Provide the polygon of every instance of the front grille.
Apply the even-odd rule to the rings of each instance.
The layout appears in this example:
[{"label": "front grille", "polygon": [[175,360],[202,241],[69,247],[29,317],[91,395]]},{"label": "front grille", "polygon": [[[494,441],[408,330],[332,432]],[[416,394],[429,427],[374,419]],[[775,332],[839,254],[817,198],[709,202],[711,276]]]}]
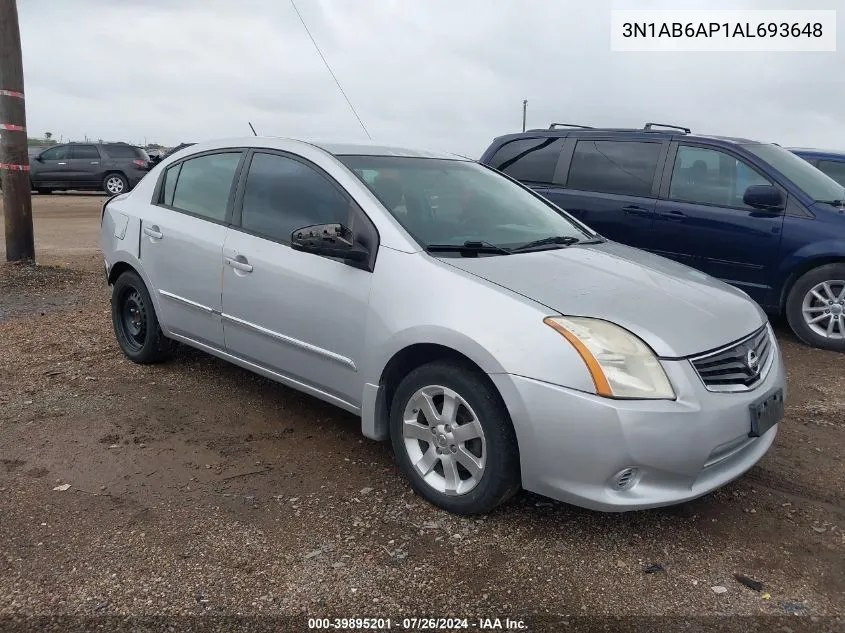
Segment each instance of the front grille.
[{"label": "front grille", "polygon": [[741,341],[726,348],[691,359],[692,364],[708,390],[725,392],[750,390],[765,378],[770,368],[773,358],[773,345],[769,327],[765,326]]}]

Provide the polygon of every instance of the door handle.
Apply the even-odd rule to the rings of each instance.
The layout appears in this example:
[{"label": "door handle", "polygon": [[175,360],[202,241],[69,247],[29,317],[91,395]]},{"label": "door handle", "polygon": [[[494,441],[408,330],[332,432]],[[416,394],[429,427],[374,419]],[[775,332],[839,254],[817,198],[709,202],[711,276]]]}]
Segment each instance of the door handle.
[{"label": "door handle", "polygon": [[150,227],[144,227],[143,232],[148,236],[154,239],[162,239],[164,234],[160,231],[158,226],[154,225]]},{"label": "door handle", "polygon": [[57,165],[65,165],[68,163],[64,162],[58,162]]},{"label": "door handle", "polygon": [[89,163],[92,165],[97,165],[100,163],[97,161],[93,161]]},{"label": "door handle", "polygon": [[244,272],[249,273],[253,271],[253,266],[248,263],[245,259],[242,261],[238,259],[227,257],[225,260],[226,264],[235,269]]},{"label": "door handle", "polygon": [[639,216],[649,216],[650,212],[648,209],[634,205],[630,205],[622,208],[623,212],[628,215]]},{"label": "door handle", "polygon": [[674,210],[660,216],[664,219],[668,221],[679,222],[685,221],[687,217],[685,213],[680,211]]}]

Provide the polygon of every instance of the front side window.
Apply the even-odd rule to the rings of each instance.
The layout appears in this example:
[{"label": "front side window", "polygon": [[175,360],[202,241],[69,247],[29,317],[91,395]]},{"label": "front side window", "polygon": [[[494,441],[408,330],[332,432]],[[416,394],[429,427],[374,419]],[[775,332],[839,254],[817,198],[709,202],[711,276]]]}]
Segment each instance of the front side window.
[{"label": "front side window", "polygon": [[563,139],[553,138],[532,138],[528,139],[520,139],[506,143],[498,150],[490,161],[491,166],[513,178],[524,182],[545,183],[552,183],[555,169],[562,147]]},{"label": "front side window", "polygon": [[845,161],[840,161],[820,160],[818,163],[818,167],[821,171],[841,185],[845,186]]},{"label": "front side window", "polygon": [[747,187],[754,185],[771,185],[769,181],[745,163],[730,155],[717,150],[683,145],[678,147],[668,197],[673,200],[716,206],[753,209],[744,204],[743,197]]},{"label": "front side window", "polygon": [[457,160],[386,156],[338,156],[340,160],[352,170],[417,242],[424,247],[431,245],[462,245],[466,242],[480,242],[505,248],[519,247],[536,240],[551,237],[571,237],[581,241],[594,237],[567,218],[548,202],[493,170],[473,162]]},{"label": "front side window", "polygon": [[279,242],[289,243],[292,233],[297,229],[318,224],[340,223],[350,227],[351,201],[339,191],[337,187],[324,176],[313,168],[297,160],[276,154],[256,153],[252,158],[243,195],[241,226],[246,230]]},{"label": "front side window", "polygon": [[[227,152],[207,155],[183,161],[175,186],[172,202],[173,207],[208,219],[220,222],[225,221],[228,202],[235,173],[241,157],[241,152]],[[165,196],[168,184],[165,180]]]},{"label": "front side window", "polygon": [[70,152],[70,146],[59,146],[47,150],[39,156],[43,160],[64,160],[69,158]]},{"label": "front side window", "polygon": [[76,145],[72,147],[71,158],[78,159],[99,159],[100,155],[95,145]]},{"label": "front side window", "polygon": [[621,141],[580,140],[576,145],[571,164],[567,184],[567,188],[592,192],[648,197],[651,193],[656,169],[662,146],[661,143],[649,142]]},{"label": "front side window", "polygon": [[779,146],[768,144],[754,144],[743,145],[744,149],[752,153],[773,167],[787,178],[806,194],[815,201],[827,202],[832,201],[842,201],[845,197],[845,187],[803,159]]}]

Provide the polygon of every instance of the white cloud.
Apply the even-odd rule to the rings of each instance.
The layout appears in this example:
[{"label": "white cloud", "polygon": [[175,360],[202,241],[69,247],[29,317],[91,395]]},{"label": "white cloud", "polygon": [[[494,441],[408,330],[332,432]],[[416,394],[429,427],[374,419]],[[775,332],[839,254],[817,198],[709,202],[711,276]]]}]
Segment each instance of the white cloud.
[{"label": "white cloud", "polygon": [[[611,8],[771,8],[772,2],[741,0],[730,2],[531,0],[297,0],[300,11],[373,137],[380,142],[428,147],[478,156],[494,136],[520,129],[522,98],[529,99],[528,127],[545,127],[554,120],[601,126],[638,126],[649,120],[682,124],[704,133],[742,136],[793,145],[845,148],[845,120],[841,115],[845,94],[845,53],[612,53],[608,42]],[[171,0],[147,0],[135,4],[120,0],[19,0],[29,127],[33,134],[48,130],[67,139],[95,138],[172,143],[249,134],[248,120],[263,134],[342,140],[364,139],[364,134],[315,51],[288,0]],[[776,8],[805,8],[802,0],[781,0]],[[812,8],[837,8],[838,0],[820,0]],[[838,12],[839,32],[844,32],[845,11]]]}]

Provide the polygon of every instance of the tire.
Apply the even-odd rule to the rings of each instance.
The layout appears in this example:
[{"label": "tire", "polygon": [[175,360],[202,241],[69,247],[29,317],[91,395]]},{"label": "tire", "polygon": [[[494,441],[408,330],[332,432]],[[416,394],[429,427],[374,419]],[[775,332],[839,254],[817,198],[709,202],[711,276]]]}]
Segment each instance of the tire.
[{"label": "tire", "polygon": [[165,337],[160,328],[151,298],[143,281],[135,271],[127,271],[120,275],[112,287],[112,321],[117,342],[125,356],[130,360],[139,364],[151,364],[164,361],[170,356],[176,343]]},{"label": "tire", "polygon": [[[399,384],[391,403],[390,420],[391,440],[398,465],[418,494],[433,504],[456,514],[470,515],[487,513],[513,496],[520,488],[519,454],[515,433],[508,413],[494,387],[478,372],[451,362],[437,361],[412,370]],[[454,407],[455,415],[440,419],[447,396]],[[424,394],[428,395],[434,410],[427,414]],[[473,465],[477,476],[464,465]],[[447,426],[445,421],[457,422]]]},{"label": "tire", "polygon": [[837,263],[821,266],[811,270],[800,277],[790,290],[786,304],[786,317],[791,328],[802,341],[814,347],[836,351],[845,352],[845,264]]},{"label": "tire", "polygon": [[129,186],[128,181],[124,175],[120,173],[108,173],[103,180],[103,190],[110,195],[118,195],[129,191]]}]

